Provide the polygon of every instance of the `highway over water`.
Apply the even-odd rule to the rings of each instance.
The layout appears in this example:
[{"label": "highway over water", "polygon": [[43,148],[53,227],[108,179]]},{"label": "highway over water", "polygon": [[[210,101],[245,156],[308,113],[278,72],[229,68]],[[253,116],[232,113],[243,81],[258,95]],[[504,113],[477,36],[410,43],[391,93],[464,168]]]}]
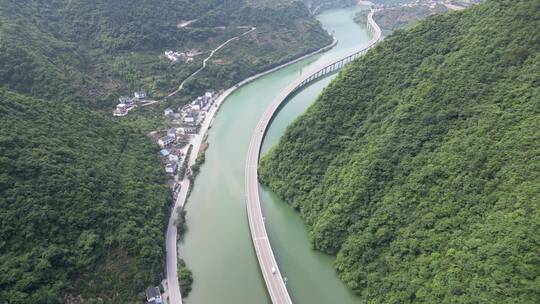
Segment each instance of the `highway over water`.
[{"label": "highway over water", "polygon": [[[186,175],[182,181],[179,181],[181,189],[172,208],[168,224],[166,235],[166,298],[169,304],[182,304],[182,299],[178,277],[177,266],[178,258],[177,229],[176,225],[177,215],[177,210],[184,207],[189,193],[190,183],[190,178]],[[216,98],[215,105],[211,108],[198,133],[190,142],[194,146],[189,161],[189,167],[194,166],[200,148],[217,112],[224,101],[234,92],[239,88],[261,77],[271,73],[321,52],[323,52],[335,46],[337,42],[335,39],[330,45],[273,68],[250,77],[240,82],[222,93]],[[252,28],[251,30],[231,40],[237,39],[238,37],[243,36],[256,29]],[[179,91],[181,87],[174,94]]]},{"label": "highway over water", "polygon": [[254,247],[259,264],[270,297],[273,304],[286,304],[292,302],[274,255],[267,233],[262,212],[259,194],[258,172],[257,171],[260,153],[265,134],[273,118],[290,96],[311,82],[339,70],[374,46],[381,38],[382,33],[379,27],[373,20],[374,9],[368,16],[367,26],[372,34],[372,39],[368,45],[361,47],[330,63],[316,67],[292,83],[279,94],[272,102],[259,121],[250,142],[247,155],[245,171],[245,196],[249,226]]}]

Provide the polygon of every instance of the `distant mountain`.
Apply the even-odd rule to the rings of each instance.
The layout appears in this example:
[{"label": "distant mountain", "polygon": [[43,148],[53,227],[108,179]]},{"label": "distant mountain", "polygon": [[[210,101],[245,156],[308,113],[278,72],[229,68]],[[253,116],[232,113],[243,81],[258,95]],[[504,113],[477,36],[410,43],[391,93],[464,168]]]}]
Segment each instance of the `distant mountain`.
[{"label": "distant mountain", "polygon": [[408,4],[418,2],[415,0],[371,0],[372,3],[388,6],[394,6],[404,4]]},{"label": "distant mountain", "polygon": [[323,9],[352,6],[356,4],[358,0],[302,0],[303,3],[307,6],[310,11],[310,12],[315,13],[319,12]]},{"label": "distant mountain", "polygon": [[540,2],[531,0],[492,0],[466,10],[432,17],[407,30],[398,30],[373,50],[356,61],[336,78],[309,109],[289,127],[280,141],[262,160],[259,173],[262,181],[298,210],[307,224],[314,247],[329,254],[337,254],[336,267],[341,279],[368,303],[539,303],[540,235],[540,62]]}]

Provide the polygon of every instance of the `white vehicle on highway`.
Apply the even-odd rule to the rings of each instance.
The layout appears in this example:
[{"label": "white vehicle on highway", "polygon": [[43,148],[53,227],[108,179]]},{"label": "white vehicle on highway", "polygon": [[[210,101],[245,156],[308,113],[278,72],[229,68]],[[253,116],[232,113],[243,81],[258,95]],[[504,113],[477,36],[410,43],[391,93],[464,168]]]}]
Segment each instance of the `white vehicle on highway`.
[{"label": "white vehicle on highway", "polygon": [[276,270],[277,271],[275,267],[272,267],[271,270],[273,274],[276,274]]}]

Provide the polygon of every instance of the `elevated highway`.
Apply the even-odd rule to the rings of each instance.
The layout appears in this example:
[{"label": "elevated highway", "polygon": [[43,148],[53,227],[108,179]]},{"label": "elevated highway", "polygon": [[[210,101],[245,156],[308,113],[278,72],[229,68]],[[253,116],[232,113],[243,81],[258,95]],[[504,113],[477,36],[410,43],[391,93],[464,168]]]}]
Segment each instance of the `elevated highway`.
[{"label": "elevated highway", "polygon": [[[190,184],[190,179],[186,176],[184,180],[180,181],[181,189],[171,211],[166,236],[166,298],[168,304],[182,304],[182,299],[177,271],[178,252],[176,220],[178,208],[183,208],[187,200]],[[201,127],[200,131],[191,142],[193,145],[193,155],[190,159],[189,166],[191,167],[195,162],[197,154],[209,128],[222,103],[234,92],[245,85],[250,83],[259,78],[314,55],[330,49],[336,45],[337,41],[335,40],[329,45],[305,55],[245,79],[222,93],[216,100],[215,107],[212,107]],[[152,101],[149,105],[160,101]]]},{"label": "elevated highway", "polygon": [[372,38],[368,45],[362,46],[352,51],[339,59],[327,64],[315,67],[287,87],[274,99],[261,118],[257,125],[248,149],[245,171],[245,189],[248,220],[255,251],[267,289],[273,304],[293,304],[276,261],[266,230],[260,202],[258,178],[258,166],[261,149],[265,134],[273,118],[289,97],[309,84],[324,76],[338,71],[358,57],[364,54],[376,44],[381,38],[381,30],[373,19],[374,9],[368,14],[367,26],[372,34]]}]

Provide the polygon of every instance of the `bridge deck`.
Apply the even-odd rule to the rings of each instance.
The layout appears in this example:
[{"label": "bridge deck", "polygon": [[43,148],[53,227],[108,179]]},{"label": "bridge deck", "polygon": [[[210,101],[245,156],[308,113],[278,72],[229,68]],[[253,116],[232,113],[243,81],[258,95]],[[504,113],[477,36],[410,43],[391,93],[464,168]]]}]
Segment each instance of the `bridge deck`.
[{"label": "bridge deck", "polygon": [[371,41],[367,46],[363,46],[338,60],[326,65],[313,68],[310,73],[307,73],[292,83],[286,88],[274,99],[261,118],[252,137],[249,147],[246,161],[245,178],[246,205],[249,225],[254,246],[259,263],[272,303],[277,304],[293,304],[286,287],[273,253],[266,230],[262,213],[259,194],[258,175],[257,171],[261,147],[263,142],[264,136],[272,119],[279,109],[289,96],[311,82],[329,73],[332,73],[342,68],[374,46],[380,40],[381,34],[381,30],[372,18],[375,11],[373,9],[368,16],[368,28],[373,32],[373,37]]}]

